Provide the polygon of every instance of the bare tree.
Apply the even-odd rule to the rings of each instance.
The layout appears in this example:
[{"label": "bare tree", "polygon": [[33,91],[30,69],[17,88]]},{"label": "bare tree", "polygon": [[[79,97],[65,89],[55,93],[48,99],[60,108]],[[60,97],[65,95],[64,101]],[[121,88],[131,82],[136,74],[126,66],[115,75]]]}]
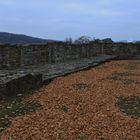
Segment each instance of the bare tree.
[{"label": "bare tree", "polygon": [[76,39],[74,43],[77,44],[85,44],[89,43],[92,39],[90,37],[86,36],[82,36],[80,37],[77,39]]}]

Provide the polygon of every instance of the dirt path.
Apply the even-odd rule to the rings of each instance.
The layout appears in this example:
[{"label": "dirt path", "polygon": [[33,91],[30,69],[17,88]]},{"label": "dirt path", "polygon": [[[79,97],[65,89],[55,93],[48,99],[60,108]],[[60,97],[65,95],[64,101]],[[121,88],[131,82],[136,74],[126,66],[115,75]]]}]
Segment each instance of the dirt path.
[{"label": "dirt path", "polygon": [[[126,110],[123,110],[124,102],[120,100],[120,96],[126,98],[130,96],[135,97],[140,97],[140,61],[136,60],[131,61],[115,61],[109,62],[95,68],[85,71],[78,72],[64,77],[56,78],[53,82],[48,85],[43,87],[32,96],[32,99],[39,101],[42,107],[34,112],[24,116],[15,117],[12,121],[12,125],[7,129],[1,133],[1,140],[132,140],[140,140],[140,113],[138,109],[140,109],[140,102],[136,101],[137,105],[133,106],[134,108],[127,106]],[[131,102],[127,102],[126,106],[127,104]],[[119,108],[122,107],[122,110]]]}]

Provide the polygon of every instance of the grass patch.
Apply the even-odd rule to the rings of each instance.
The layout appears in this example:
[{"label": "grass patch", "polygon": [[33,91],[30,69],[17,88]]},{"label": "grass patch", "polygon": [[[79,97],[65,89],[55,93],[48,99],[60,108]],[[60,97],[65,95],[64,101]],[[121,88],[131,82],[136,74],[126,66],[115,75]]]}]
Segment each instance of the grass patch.
[{"label": "grass patch", "polygon": [[85,89],[90,87],[90,85],[83,83],[80,83],[76,84],[71,85],[77,90]]},{"label": "grass patch", "polygon": [[11,125],[10,119],[15,117],[18,116],[24,115],[28,113],[33,112],[39,107],[41,106],[37,101],[33,101],[25,100],[30,97],[33,93],[33,91],[30,91],[25,95],[21,97],[10,97],[12,98],[8,97],[6,99],[6,97],[1,100],[0,101],[0,132],[4,130],[6,128]]},{"label": "grass patch", "polygon": [[120,80],[122,79],[115,74],[111,74],[113,75],[107,77],[106,79],[111,80]]},{"label": "grass patch", "polygon": [[135,118],[139,118],[140,116],[140,97],[138,96],[123,97],[121,97],[123,96],[119,97],[117,103],[116,102],[117,105],[122,111],[123,112],[130,116]]},{"label": "grass patch", "polygon": [[76,139],[77,140],[87,140],[88,138],[87,134],[81,131],[78,135]]},{"label": "grass patch", "polygon": [[124,73],[113,73],[110,78],[114,79],[114,77],[119,77],[119,78],[123,77],[136,76],[140,76],[140,74],[131,73],[127,72],[122,72]]},{"label": "grass patch", "polygon": [[130,70],[136,69],[137,66],[140,66],[140,61],[139,60],[137,61],[128,63],[127,67],[126,68]]},{"label": "grass patch", "polygon": [[138,83],[131,79],[126,78],[128,79],[124,79],[124,77],[127,78],[125,77],[134,76],[140,76],[140,74],[131,73],[127,72],[122,72],[124,73],[113,73],[110,77],[109,75],[106,79],[110,80],[121,81],[122,83],[127,85],[135,83],[135,84],[139,84]]},{"label": "grass patch", "polygon": [[124,64],[112,64],[112,66],[120,67],[124,67]]},{"label": "grass patch", "polygon": [[69,110],[70,109],[66,106],[62,106],[62,109],[66,114]]},{"label": "grass patch", "polygon": [[127,85],[134,84],[132,83],[138,84],[138,83],[131,79],[122,79],[123,84]]}]

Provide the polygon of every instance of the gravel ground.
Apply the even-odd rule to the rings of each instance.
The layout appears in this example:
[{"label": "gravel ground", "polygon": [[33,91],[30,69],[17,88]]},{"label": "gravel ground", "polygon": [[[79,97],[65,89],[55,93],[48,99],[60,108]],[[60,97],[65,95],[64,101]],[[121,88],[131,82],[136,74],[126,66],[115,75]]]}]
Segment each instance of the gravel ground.
[{"label": "gravel ground", "polygon": [[85,71],[78,72],[64,77],[57,78],[52,82],[48,85],[43,87],[37,91],[30,99],[39,101],[42,107],[34,112],[31,113],[24,116],[20,116],[13,119],[10,127],[5,130],[0,134],[1,140],[140,140],[140,118],[129,115],[120,109],[116,104],[119,97],[140,96],[140,61],[136,60],[132,60],[126,61],[115,61],[109,62],[92,69]]}]

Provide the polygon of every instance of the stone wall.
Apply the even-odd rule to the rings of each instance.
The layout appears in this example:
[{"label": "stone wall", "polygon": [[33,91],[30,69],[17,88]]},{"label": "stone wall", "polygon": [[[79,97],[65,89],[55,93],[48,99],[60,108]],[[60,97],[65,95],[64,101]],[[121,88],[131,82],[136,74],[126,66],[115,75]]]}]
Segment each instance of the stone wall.
[{"label": "stone wall", "polygon": [[23,73],[25,74],[21,73],[12,73],[8,72],[10,73],[0,74],[0,99],[2,95],[11,96],[24,93],[24,92],[29,90],[32,89],[36,88],[42,84],[42,74],[36,73],[33,74],[29,73]]},{"label": "stone wall", "polygon": [[97,42],[91,42],[88,44],[77,45],[75,44],[68,44],[60,42],[56,42],[58,43],[51,43],[44,45],[0,45],[0,68],[15,68],[25,66],[42,64],[51,63],[63,62],[71,60],[73,60],[81,58],[87,58],[95,56],[102,54],[109,54],[115,55],[119,58],[121,59],[125,59],[138,55],[140,55],[140,44],[130,43],[117,43]]},{"label": "stone wall", "polygon": [[[135,57],[140,55],[140,44],[130,43],[121,43],[103,42],[99,42],[95,41],[88,44],[68,44],[60,42],[55,43],[51,43],[44,45],[7,45],[0,45],[0,71],[1,69],[0,76],[0,97],[7,95],[9,96],[15,95],[26,92],[28,90],[33,89],[38,86],[54,77],[62,75],[68,73],[74,72],[80,69],[80,70],[88,67],[95,66],[101,63],[114,58],[121,59],[127,59]],[[26,66],[31,66],[33,67],[23,67]],[[49,65],[44,65],[42,64],[51,64]],[[81,58],[87,58],[85,59],[79,59]],[[70,61],[74,59],[76,61]],[[59,63],[61,62],[67,62],[65,63]]]}]

